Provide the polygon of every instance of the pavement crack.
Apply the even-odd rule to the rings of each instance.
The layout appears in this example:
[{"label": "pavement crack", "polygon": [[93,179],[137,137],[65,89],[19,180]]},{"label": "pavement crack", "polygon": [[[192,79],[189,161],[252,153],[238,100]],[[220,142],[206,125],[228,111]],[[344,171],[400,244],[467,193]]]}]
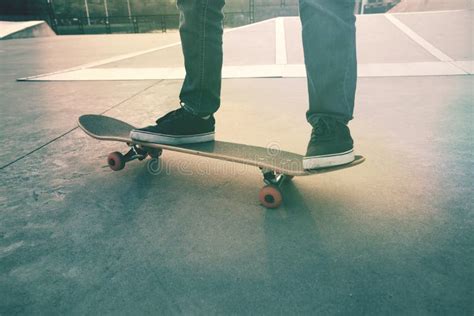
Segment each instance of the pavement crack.
[{"label": "pavement crack", "polygon": [[[10,162],[0,167],[0,171],[18,162],[40,150],[45,147],[58,140],[78,129],[80,127],[76,126],[72,128],[58,136],[50,140],[36,148],[22,155]],[[164,80],[159,80],[141,90],[127,98],[114,105],[99,113],[102,115],[123,104],[127,102],[162,82]]]}]

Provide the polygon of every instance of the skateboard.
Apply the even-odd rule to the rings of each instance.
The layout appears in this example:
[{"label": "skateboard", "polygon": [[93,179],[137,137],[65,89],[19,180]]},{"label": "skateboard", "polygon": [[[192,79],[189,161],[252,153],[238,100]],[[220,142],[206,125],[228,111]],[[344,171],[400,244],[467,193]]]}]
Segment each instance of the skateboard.
[{"label": "skateboard", "polygon": [[124,154],[116,151],[109,154],[107,158],[107,163],[110,168],[115,171],[123,169],[127,163],[133,160],[143,160],[149,156],[153,162],[158,163],[164,150],[205,157],[254,166],[261,170],[265,184],[259,192],[260,203],[267,208],[277,208],[283,202],[282,187],[283,183],[290,180],[295,176],[305,176],[331,172],[352,167],[360,164],[366,159],[358,155],[353,162],[343,165],[313,170],[304,170],[302,164],[303,155],[280,150],[271,146],[267,148],[242,144],[218,141],[194,144],[178,145],[168,145],[133,141],[129,135],[134,126],[122,121],[108,116],[88,114],[79,117],[78,125],[88,135],[96,139],[107,141],[114,141],[126,143],[130,148],[128,152]]}]

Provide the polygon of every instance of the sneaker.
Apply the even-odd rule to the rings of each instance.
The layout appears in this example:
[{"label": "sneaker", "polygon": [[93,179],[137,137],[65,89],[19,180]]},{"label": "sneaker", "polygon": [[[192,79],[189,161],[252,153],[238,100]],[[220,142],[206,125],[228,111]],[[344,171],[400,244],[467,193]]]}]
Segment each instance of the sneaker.
[{"label": "sneaker", "polygon": [[321,117],[313,127],[313,129],[307,149],[307,153],[303,159],[303,169],[315,169],[335,166],[345,164],[352,162],[355,158],[353,150],[353,141],[349,129],[346,124],[339,122],[333,118]]},{"label": "sneaker", "polygon": [[213,115],[211,115],[207,118],[202,118],[191,113],[182,108],[180,108],[167,114],[156,121],[156,125],[149,126],[144,128],[134,129],[131,131],[130,136],[133,140],[145,142],[174,145],[197,143],[212,141],[214,140],[215,122]]}]

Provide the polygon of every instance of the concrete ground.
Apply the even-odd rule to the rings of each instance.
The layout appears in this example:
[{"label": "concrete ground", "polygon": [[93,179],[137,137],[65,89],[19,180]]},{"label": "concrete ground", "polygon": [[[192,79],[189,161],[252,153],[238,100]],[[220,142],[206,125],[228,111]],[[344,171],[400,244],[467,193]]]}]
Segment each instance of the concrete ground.
[{"label": "concrete ground", "polygon": [[410,12],[429,11],[452,10],[470,10],[474,9],[474,0],[402,0],[394,7],[389,11],[393,13],[398,12]]},{"label": "concrete ground", "polygon": [[[79,114],[102,113],[139,125],[149,124],[158,116],[176,107],[181,80],[159,79],[163,66],[179,67],[178,34],[82,36],[13,40],[0,43],[0,133],[3,150],[0,154],[0,314],[418,314],[473,315],[472,189],[473,169],[472,109],[473,101],[471,10],[448,13],[360,17],[358,24],[359,63],[365,74],[359,79],[355,118],[350,124],[358,152],[368,159],[362,166],[324,175],[296,178],[284,188],[285,204],[275,211],[260,206],[256,195],[263,182],[259,171],[243,165],[168,152],[163,154],[161,174],[151,174],[145,162],[132,162],[120,173],[104,167],[106,155],[111,151],[127,149],[120,143],[94,141],[75,126]],[[300,65],[302,55],[298,43],[299,26],[290,18],[284,20],[284,33],[278,19],[225,34],[226,67],[241,67],[223,82],[222,107],[217,116],[217,136],[222,140],[272,147],[303,153],[311,131],[303,116],[307,106],[306,81],[300,74],[289,76],[282,71],[277,78],[268,78],[272,71],[286,65]],[[256,75],[238,76],[249,65],[270,65]],[[133,69],[110,81],[100,77],[112,69]],[[151,68],[156,79],[138,80],[136,74]],[[23,83],[14,80],[57,71],[57,77],[39,76]],[[99,69],[94,76],[84,77],[83,69]],[[435,74],[428,74],[427,67],[440,67]]]}]

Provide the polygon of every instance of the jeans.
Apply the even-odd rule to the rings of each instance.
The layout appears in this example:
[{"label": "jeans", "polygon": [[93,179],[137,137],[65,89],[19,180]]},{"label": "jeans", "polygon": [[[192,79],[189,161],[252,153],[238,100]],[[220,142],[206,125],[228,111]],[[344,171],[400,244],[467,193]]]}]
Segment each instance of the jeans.
[{"label": "jeans", "polygon": [[[345,123],[353,118],[353,114],[357,75],[356,43],[355,38],[355,17],[354,12],[355,0],[299,0],[301,26],[309,99],[309,109],[306,114],[307,119],[310,124],[314,125],[320,117],[331,117]],[[205,116],[217,111],[220,105],[221,79],[223,55],[222,45],[224,0],[178,0],[177,5],[180,12],[180,25],[179,29],[184,57],[186,74],[180,94],[181,105],[196,115]]]}]

